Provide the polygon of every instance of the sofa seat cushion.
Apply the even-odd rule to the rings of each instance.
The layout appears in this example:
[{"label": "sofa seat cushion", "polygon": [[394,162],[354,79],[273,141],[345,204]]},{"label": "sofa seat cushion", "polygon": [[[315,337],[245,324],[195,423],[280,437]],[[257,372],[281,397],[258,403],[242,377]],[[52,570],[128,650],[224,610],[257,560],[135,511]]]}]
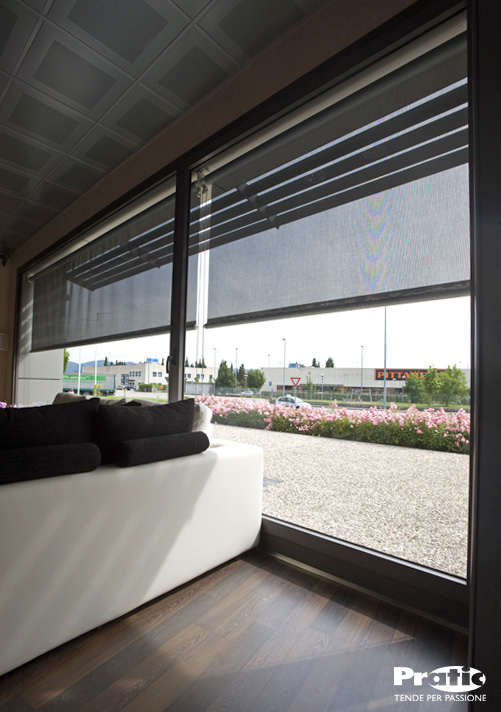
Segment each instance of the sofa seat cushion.
[{"label": "sofa seat cushion", "polygon": [[0,409],[0,450],[15,449],[26,447],[91,442],[94,435],[94,419],[98,410],[99,402],[98,398],[89,400],[52,405],[20,408],[12,408]]},{"label": "sofa seat cushion", "polygon": [[153,408],[139,407],[128,407],[114,408],[100,407],[97,412],[96,419],[96,440],[102,452],[103,462],[108,463],[114,462],[116,451],[116,446],[123,442],[137,439],[191,432],[193,425],[194,403],[191,399],[168,404],[159,405]]},{"label": "sofa seat cushion", "polygon": [[31,480],[92,471],[98,467],[101,461],[101,454],[99,448],[93,443],[71,443],[0,450],[0,484],[2,485]]},{"label": "sofa seat cushion", "polygon": [[113,459],[116,464],[122,467],[127,467],[201,453],[209,447],[209,440],[205,432],[191,432],[140,438],[122,442],[116,446]]}]

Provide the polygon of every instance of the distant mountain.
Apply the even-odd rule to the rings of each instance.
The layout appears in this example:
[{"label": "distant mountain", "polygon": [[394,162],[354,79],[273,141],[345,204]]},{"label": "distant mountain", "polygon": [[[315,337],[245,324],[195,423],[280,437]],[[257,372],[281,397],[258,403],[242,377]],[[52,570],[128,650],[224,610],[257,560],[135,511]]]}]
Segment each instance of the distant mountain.
[{"label": "distant mountain", "polygon": [[[79,366],[77,362],[72,361],[68,361],[67,367],[66,369],[66,373],[71,374],[78,373],[78,368]],[[95,367],[95,362],[93,359],[92,361],[82,362],[81,367]],[[97,360],[97,366],[104,366],[104,360]],[[135,365],[135,362],[128,361],[126,365]]]}]

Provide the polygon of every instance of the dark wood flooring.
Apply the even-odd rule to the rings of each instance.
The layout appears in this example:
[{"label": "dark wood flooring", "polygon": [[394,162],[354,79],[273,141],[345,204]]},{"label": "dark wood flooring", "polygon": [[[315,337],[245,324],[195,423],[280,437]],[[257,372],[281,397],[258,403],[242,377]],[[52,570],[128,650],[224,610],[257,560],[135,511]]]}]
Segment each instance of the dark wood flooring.
[{"label": "dark wood flooring", "polygon": [[[460,634],[296,568],[254,550],[122,618],[78,638],[0,678],[0,712],[196,712],[208,710],[215,712],[302,712],[388,710],[395,712],[466,710],[465,703],[397,701],[394,697],[393,666],[406,666],[418,671],[430,671],[442,666],[466,664],[466,638]],[[426,684],[423,693],[437,692]]]}]

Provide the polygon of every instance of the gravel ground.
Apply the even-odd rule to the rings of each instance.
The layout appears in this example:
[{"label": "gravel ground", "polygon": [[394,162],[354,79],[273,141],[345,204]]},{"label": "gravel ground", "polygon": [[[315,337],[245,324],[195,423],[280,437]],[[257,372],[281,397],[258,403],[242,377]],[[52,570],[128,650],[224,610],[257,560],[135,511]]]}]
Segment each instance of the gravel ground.
[{"label": "gravel ground", "polygon": [[263,513],[358,544],[462,577],[466,577],[469,457],[462,455],[340,440],[243,428],[215,424],[214,437],[262,446],[264,451],[264,472]]}]

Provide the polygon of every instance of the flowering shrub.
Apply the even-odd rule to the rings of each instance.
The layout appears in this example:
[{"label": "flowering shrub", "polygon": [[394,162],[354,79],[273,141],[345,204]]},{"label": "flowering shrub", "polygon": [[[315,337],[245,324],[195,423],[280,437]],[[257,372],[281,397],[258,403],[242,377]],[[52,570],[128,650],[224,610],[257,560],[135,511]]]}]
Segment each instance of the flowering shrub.
[{"label": "flowering shrub", "polygon": [[389,409],[372,408],[362,411],[348,411],[334,403],[331,408],[294,408],[249,400],[204,396],[199,399],[213,410],[213,422],[248,427],[266,428],[275,431],[344,439],[458,453],[469,454],[470,444],[470,415],[463,410],[453,413],[447,413],[442,409],[428,409],[420,412],[414,405],[406,411],[399,411],[393,403]]},{"label": "flowering shrub", "polygon": [[334,401],[332,409],[295,409],[292,413],[290,407],[276,406],[268,420],[269,428],[276,431],[301,433],[326,437],[334,437],[365,442],[395,445],[425,449],[469,454],[470,416],[463,410],[451,414],[445,413],[444,409],[419,411],[414,405],[404,412],[398,410],[393,403],[389,409],[372,408],[368,410],[348,412],[345,408],[338,408]]},{"label": "flowering shrub", "polygon": [[267,419],[273,410],[273,406],[267,402],[260,402],[243,398],[219,397],[203,395],[196,400],[210,407],[213,413],[212,421],[217,423],[260,429],[265,429],[268,423]]}]

